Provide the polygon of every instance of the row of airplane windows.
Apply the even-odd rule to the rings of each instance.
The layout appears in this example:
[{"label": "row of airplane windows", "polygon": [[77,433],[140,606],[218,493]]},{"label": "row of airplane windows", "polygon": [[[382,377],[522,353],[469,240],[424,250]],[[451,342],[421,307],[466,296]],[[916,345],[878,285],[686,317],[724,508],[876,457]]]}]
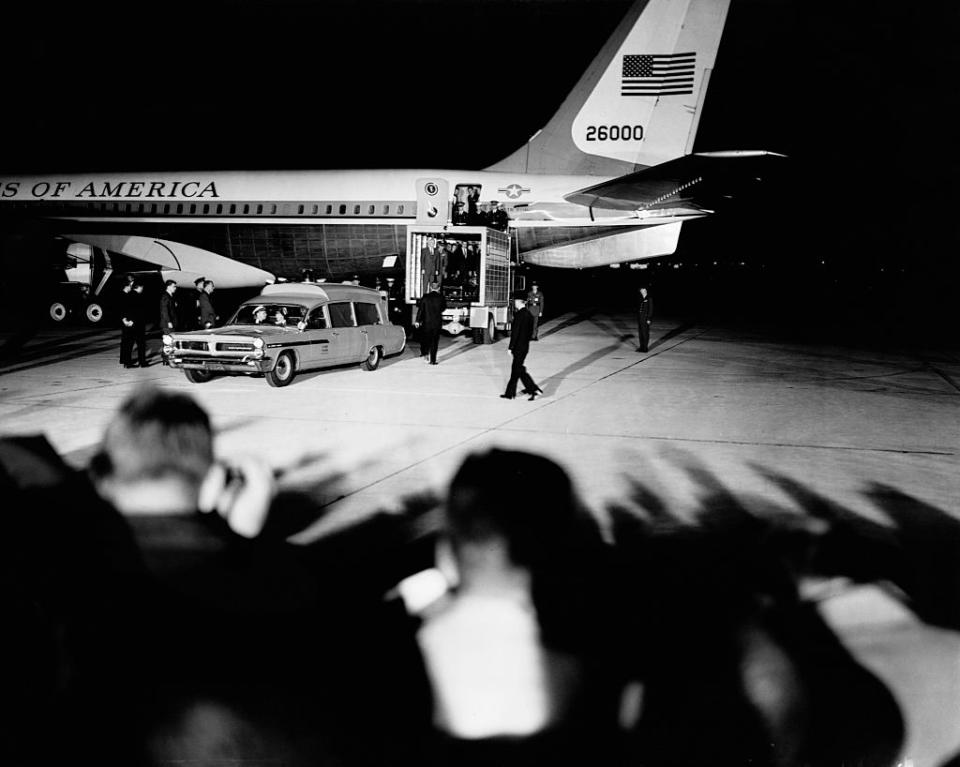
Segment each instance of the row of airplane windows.
[{"label": "row of airplane windows", "polygon": [[73,209],[79,208],[108,213],[126,213],[154,215],[252,215],[297,216],[309,215],[342,216],[352,215],[357,216],[404,216],[406,206],[402,203],[329,203],[323,204],[289,203],[151,203],[99,202],[65,202],[63,206]]}]

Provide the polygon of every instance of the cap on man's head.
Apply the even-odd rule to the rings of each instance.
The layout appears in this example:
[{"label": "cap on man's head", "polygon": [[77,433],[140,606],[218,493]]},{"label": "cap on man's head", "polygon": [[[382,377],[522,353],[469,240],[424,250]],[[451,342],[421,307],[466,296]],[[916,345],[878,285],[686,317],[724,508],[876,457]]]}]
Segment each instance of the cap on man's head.
[{"label": "cap on man's head", "polygon": [[263,312],[267,312],[266,307],[262,305],[258,305],[253,309],[253,313],[255,314],[262,311]]},{"label": "cap on man's head", "polygon": [[435,291],[439,289],[439,284],[435,282],[430,282],[427,288],[431,291]]},{"label": "cap on man's head", "polygon": [[494,206],[498,206],[499,205],[499,201],[497,200],[492,200],[490,204]]},{"label": "cap on man's head", "polygon": [[197,285],[202,286],[202,284],[206,281],[206,277],[200,277],[195,280],[194,279],[194,284]]}]

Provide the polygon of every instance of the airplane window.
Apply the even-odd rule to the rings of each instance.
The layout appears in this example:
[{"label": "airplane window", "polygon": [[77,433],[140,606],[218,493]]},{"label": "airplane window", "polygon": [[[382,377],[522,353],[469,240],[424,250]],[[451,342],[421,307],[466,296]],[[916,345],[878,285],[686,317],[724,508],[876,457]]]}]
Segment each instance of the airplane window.
[{"label": "airplane window", "polygon": [[368,215],[374,215],[375,213],[375,205],[370,204],[368,208]]},{"label": "airplane window", "polygon": [[196,212],[196,204],[191,204],[190,207],[190,214],[195,214]]},{"label": "airplane window", "polygon": [[158,207],[156,203],[151,203],[150,206],[150,212],[155,214],[157,211],[157,207]]},{"label": "airplane window", "polygon": [[304,205],[300,204],[299,206],[298,204],[298,211],[297,209],[298,214],[302,215],[304,212]]},{"label": "airplane window", "polygon": [[272,204],[271,209],[271,214],[276,214],[277,212],[277,206],[276,204]]},{"label": "airplane window", "polygon": [[346,212],[346,205],[342,203],[339,207],[339,214],[343,216]]},{"label": "airplane window", "polygon": [[263,210],[263,206],[262,204],[258,204],[257,207],[257,211],[256,209],[257,214],[262,214]]},{"label": "airplane window", "polygon": [[403,215],[404,211],[404,205],[400,204],[397,208],[397,214],[399,215]]},{"label": "airplane window", "polygon": [[358,204],[354,206],[354,213],[355,215],[359,215],[360,213],[360,205]]},{"label": "airplane window", "polygon": [[209,204],[204,204],[203,209],[203,213],[208,215],[210,208]]},{"label": "airplane window", "polygon": [[325,213],[329,216],[332,212],[332,205],[328,204],[325,209]]},{"label": "airplane window", "polygon": [[243,208],[243,212],[244,214],[248,214],[249,212],[249,208],[250,208],[249,204],[244,204]]},{"label": "airplane window", "polygon": [[183,203],[179,203],[176,210],[177,214],[182,214],[184,209]]},{"label": "airplane window", "polygon": [[318,213],[319,207],[318,205],[314,204],[312,207],[312,214],[315,215]]},{"label": "airplane window", "polygon": [[383,208],[383,215],[388,215],[389,213],[389,205],[384,203]]},{"label": "airplane window", "polygon": [[164,207],[164,211],[163,211],[165,214],[169,214],[170,212],[170,208],[171,208],[170,204],[165,204]]}]

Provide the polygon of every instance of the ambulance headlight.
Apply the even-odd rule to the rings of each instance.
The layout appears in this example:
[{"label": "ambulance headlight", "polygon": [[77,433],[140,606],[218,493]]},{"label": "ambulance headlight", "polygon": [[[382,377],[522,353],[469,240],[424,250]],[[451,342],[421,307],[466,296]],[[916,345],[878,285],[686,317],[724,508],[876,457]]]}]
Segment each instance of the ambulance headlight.
[{"label": "ambulance headlight", "polygon": [[171,347],[173,344],[173,337],[167,333],[162,336],[162,342],[163,346],[167,347]]},{"label": "ambulance headlight", "polygon": [[253,340],[253,345],[255,349],[263,350],[264,345],[264,340],[261,338],[257,338]]}]

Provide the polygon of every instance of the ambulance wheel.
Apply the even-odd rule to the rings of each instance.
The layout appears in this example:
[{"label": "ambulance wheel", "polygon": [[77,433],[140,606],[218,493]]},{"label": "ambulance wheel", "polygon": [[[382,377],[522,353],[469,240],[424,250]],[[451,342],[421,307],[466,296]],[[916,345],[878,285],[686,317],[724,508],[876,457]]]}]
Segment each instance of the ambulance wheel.
[{"label": "ambulance wheel", "polygon": [[296,374],[295,362],[293,356],[290,352],[283,352],[278,358],[275,366],[273,370],[267,372],[265,377],[269,385],[275,387],[283,387],[289,385],[293,380]]},{"label": "ambulance wheel", "polygon": [[364,370],[371,371],[376,370],[382,359],[382,353],[380,347],[376,346],[372,346],[367,357],[363,363]]},{"label": "ambulance wheel", "polygon": [[92,302],[87,304],[84,310],[84,315],[87,322],[92,325],[98,325],[104,320],[104,311],[102,306],[96,302]]},{"label": "ambulance wheel", "polygon": [[183,371],[186,378],[190,383],[201,384],[210,381],[213,376],[209,371],[197,369],[184,369]]},{"label": "ambulance wheel", "polygon": [[62,323],[68,315],[68,308],[63,302],[55,301],[50,304],[48,312],[51,319],[56,323]]}]

